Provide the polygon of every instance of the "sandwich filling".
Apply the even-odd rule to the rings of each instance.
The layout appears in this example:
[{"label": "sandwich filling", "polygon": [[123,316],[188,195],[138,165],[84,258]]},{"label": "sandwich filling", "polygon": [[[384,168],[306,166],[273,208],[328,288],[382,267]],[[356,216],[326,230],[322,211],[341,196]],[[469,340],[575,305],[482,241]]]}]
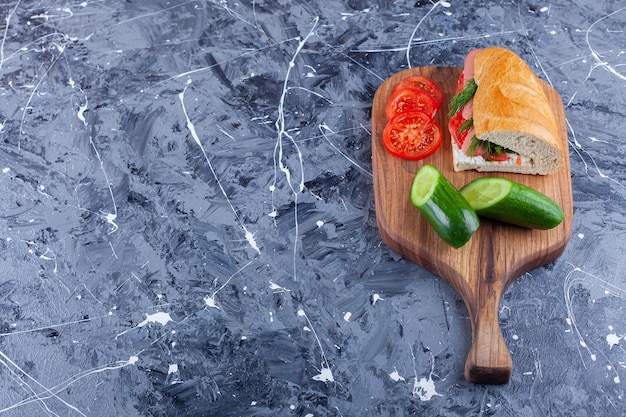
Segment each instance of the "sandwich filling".
[{"label": "sandwich filling", "polygon": [[473,98],[478,86],[474,79],[474,60],[479,49],[473,49],[465,58],[464,69],[459,78],[455,95],[449,103],[449,115],[450,119],[448,127],[453,141],[453,150],[456,157],[467,157],[477,160],[498,162],[519,165],[523,165],[525,158],[513,151],[488,141],[482,140],[475,134],[473,123]]}]

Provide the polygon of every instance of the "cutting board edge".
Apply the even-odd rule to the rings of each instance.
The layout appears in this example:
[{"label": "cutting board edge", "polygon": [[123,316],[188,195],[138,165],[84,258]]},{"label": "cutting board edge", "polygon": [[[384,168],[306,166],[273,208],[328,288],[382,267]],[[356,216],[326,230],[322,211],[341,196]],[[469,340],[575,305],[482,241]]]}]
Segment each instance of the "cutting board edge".
[{"label": "cutting board edge", "polygon": [[[454,288],[464,298],[469,290],[458,285],[459,280],[454,278],[461,276],[461,272],[446,264],[441,264],[437,265],[430,260],[430,256],[426,253],[422,254],[408,250],[410,245],[406,244],[400,239],[394,239],[388,231],[384,220],[381,216],[377,216],[376,219],[379,232],[383,241],[388,248],[398,255],[412,262],[431,273],[441,278]],[[519,258],[515,264],[510,265],[503,279],[503,284],[502,291],[504,292],[516,278],[546,265],[557,260],[564,252],[568,245],[571,234],[571,228],[564,224],[564,232],[562,239],[547,247],[544,253],[537,257],[534,262],[529,258]]]}]

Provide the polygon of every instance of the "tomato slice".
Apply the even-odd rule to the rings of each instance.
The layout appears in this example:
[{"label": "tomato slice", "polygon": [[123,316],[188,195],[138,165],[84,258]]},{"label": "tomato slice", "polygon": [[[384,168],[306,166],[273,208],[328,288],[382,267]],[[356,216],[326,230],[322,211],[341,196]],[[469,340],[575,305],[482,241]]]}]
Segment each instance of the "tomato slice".
[{"label": "tomato slice", "polygon": [[497,154],[493,153],[489,154],[486,153],[482,156],[486,159],[491,161],[500,162],[506,161],[510,159],[509,155],[503,152],[504,153]]},{"label": "tomato slice", "polygon": [[464,89],[464,82],[465,80],[464,73],[461,73],[458,80],[457,85],[455,92],[455,94],[457,94]]},{"label": "tomato slice", "polygon": [[460,111],[449,120],[448,127],[451,136],[454,140],[459,148],[460,150],[467,136],[469,129],[465,129],[464,131],[459,133],[460,128],[466,120],[462,116],[462,112]]},{"label": "tomato slice", "polygon": [[441,89],[433,80],[428,77],[419,75],[410,76],[401,80],[396,87],[397,90],[408,88],[409,89],[419,90],[427,92],[435,101],[438,109],[441,106],[444,100],[444,95]]},{"label": "tomato slice", "polygon": [[388,123],[383,132],[383,142],[386,150],[396,157],[409,160],[419,160],[431,155],[441,146],[442,140],[442,132],[439,124],[435,121],[427,114],[416,111],[397,115]]},{"label": "tomato slice", "polygon": [[399,114],[417,111],[428,114],[431,118],[435,116],[438,108],[435,101],[427,92],[411,89],[399,89],[392,93],[386,107],[386,115],[389,121]]}]

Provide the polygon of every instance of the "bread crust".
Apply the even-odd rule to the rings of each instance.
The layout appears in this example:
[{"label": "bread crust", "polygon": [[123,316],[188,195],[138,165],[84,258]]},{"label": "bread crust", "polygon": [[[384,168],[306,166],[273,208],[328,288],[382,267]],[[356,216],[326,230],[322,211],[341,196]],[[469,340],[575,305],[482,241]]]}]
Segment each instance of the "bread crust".
[{"label": "bread crust", "polygon": [[475,60],[474,79],[478,87],[473,100],[473,121],[476,134],[479,139],[486,140],[509,149],[530,159],[533,165],[527,172],[546,175],[555,172],[561,164],[564,157],[563,145],[559,135],[558,124],[539,79],[523,60],[510,50],[500,47],[489,47],[478,51]]}]

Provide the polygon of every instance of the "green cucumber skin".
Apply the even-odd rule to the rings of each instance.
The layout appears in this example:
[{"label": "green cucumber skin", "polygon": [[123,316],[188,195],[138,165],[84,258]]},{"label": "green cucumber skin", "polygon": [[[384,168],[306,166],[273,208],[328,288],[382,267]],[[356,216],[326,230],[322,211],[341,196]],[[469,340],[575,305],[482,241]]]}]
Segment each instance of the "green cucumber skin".
[{"label": "green cucumber skin", "polygon": [[476,213],[465,199],[460,193],[444,176],[440,174],[437,187],[430,199],[426,203],[421,206],[416,206],[444,241],[453,247],[458,249],[467,243],[479,226],[479,219]]},{"label": "green cucumber skin", "polygon": [[564,219],[564,213],[559,205],[551,199],[543,194],[533,189],[518,183],[513,183],[511,190],[507,197],[494,205],[483,209],[475,210],[479,216],[531,229],[538,229],[545,230],[553,228],[559,225]]}]

